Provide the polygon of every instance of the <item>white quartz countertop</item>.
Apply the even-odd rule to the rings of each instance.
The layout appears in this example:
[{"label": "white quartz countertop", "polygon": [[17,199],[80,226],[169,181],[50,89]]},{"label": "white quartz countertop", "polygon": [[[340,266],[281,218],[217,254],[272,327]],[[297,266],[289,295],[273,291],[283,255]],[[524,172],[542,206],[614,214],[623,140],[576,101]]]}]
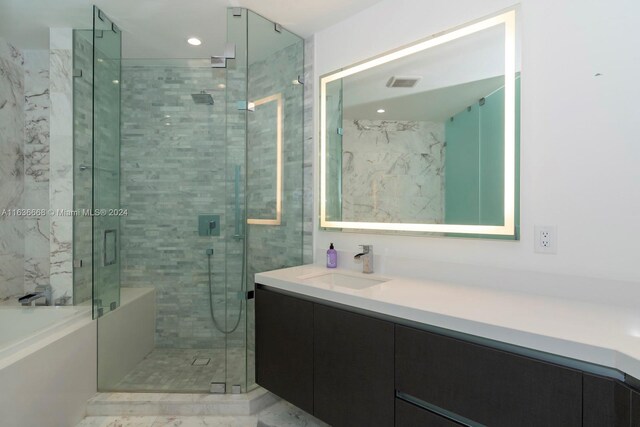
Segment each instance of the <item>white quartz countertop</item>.
[{"label": "white quartz countertop", "polygon": [[[255,282],[263,285],[328,301],[447,329],[614,368],[640,379],[640,309],[621,306],[483,287],[476,287],[444,282],[365,274],[339,269],[328,269],[318,265],[307,265],[255,274]],[[381,283],[360,290],[320,283],[314,277],[332,272],[360,278],[386,280]]]}]

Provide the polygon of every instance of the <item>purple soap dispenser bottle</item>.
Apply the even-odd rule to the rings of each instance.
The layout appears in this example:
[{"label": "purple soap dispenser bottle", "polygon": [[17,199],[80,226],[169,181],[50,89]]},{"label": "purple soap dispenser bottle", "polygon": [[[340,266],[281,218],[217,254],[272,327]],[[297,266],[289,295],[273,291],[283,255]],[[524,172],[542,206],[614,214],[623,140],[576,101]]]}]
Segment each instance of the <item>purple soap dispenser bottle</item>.
[{"label": "purple soap dispenser bottle", "polygon": [[327,268],[336,268],[337,266],[337,252],[334,248],[334,247],[333,243],[331,243],[329,248],[327,251]]}]

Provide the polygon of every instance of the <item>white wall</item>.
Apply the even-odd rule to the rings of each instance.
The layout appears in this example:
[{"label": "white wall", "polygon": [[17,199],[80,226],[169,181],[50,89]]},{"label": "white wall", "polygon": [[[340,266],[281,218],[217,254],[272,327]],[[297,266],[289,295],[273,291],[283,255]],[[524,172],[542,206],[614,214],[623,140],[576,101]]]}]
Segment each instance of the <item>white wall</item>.
[{"label": "white wall", "polygon": [[[635,28],[640,11],[640,3],[632,0],[587,0],[580,2],[565,0],[522,0],[521,5],[522,36],[521,241],[375,235],[318,231],[317,214],[314,241],[316,263],[324,262],[326,248],[332,240],[341,254],[342,267],[358,269],[351,259],[360,243],[372,243],[379,257],[375,262],[390,274],[395,259],[406,266],[408,259],[416,260],[415,265],[425,265],[431,260],[633,281],[640,280],[640,156],[639,121],[640,85],[636,80],[640,72],[640,31]],[[498,11],[511,5],[509,0],[457,0],[385,0],[340,23],[315,34],[315,82],[323,74],[396,47]],[[533,225],[557,225],[558,235],[558,253],[554,255],[535,254],[533,248]],[[428,276],[428,267],[418,267],[418,273]],[[315,213],[319,209],[316,194]]]}]

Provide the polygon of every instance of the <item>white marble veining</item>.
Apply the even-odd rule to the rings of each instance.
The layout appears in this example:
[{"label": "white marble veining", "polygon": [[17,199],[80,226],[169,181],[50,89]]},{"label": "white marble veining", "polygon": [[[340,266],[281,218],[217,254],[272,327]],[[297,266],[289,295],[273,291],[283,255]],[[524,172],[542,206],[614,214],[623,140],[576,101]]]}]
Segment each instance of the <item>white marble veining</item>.
[{"label": "white marble veining", "polygon": [[151,415],[214,416],[242,416],[255,414],[265,409],[280,399],[261,387],[244,394],[177,393],[98,393],[94,398],[90,399],[87,405],[87,415],[92,416],[147,416]]},{"label": "white marble veining", "polygon": [[103,417],[88,417],[78,424],[77,427],[257,427],[257,418],[254,416],[219,417],[213,416],[105,416]]},{"label": "white marble veining", "polygon": [[[190,427],[194,426],[231,427],[328,427],[328,425],[307,413],[285,401],[278,401],[270,400],[264,405],[253,408],[254,415],[196,415],[197,409],[192,408],[191,413],[167,415],[153,415],[121,415],[126,412],[126,403],[122,404],[120,415],[89,416],[79,423],[77,427],[158,427],[173,426]],[[129,398],[128,404],[135,407],[144,406],[145,399],[149,402],[159,402],[166,399],[168,395],[158,394],[126,394]],[[242,395],[232,395],[227,398],[223,396],[197,395],[174,395],[173,399],[177,399],[185,401],[193,400],[194,396],[198,396],[202,399],[214,400],[221,397],[225,400],[242,400],[246,398]]]},{"label": "white marble veining", "polygon": [[[72,30],[67,28],[51,28],[50,33],[50,165],[49,187],[50,209],[56,210],[73,208],[73,173],[71,160],[73,157],[73,103],[72,80]],[[63,295],[72,296],[72,240],[73,220],[72,216],[54,215],[49,215],[50,227],[49,233],[50,239],[50,281],[54,291],[54,299]]]},{"label": "white marble veining", "polygon": [[[359,290],[310,281],[300,277],[323,273],[327,269],[315,264],[256,274],[257,283],[330,301],[430,325],[609,367],[640,378],[640,314],[636,307],[613,305],[594,300],[588,301],[557,296],[520,292],[498,287],[486,287],[435,280],[370,275],[339,269],[340,273],[362,277],[388,280],[383,283]],[[505,274],[501,281],[514,279]],[[500,275],[493,278],[500,282]]]},{"label": "white marble veining", "polygon": [[444,123],[405,121],[343,120],[342,153],[342,221],[402,222],[419,223],[425,222],[438,223],[443,222],[444,194]]},{"label": "white marble veining", "polygon": [[[25,123],[24,159],[25,181],[24,207],[31,209],[49,209],[49,52],[42,50],[25,50],[24,54],[25,92],[25,103],[24,107]],[[50,231],[49,218],[45,215],[24,217],[25,235],[24,282],[25,290],[31,291],[36,285],[49,283],[49,254],[50,250],[49,235]]]},{"label": "white marble veining", "polygon": [[23,69],[24,59],[21,52],[0,38],[0,299],[22,293],[24,280],[23,264],[24,254],[24,223],[20,217],[5,213],[3,216],[2,211],[6,209],[23,208],[24,178],[23,144],[24,138],[24,73]]}]

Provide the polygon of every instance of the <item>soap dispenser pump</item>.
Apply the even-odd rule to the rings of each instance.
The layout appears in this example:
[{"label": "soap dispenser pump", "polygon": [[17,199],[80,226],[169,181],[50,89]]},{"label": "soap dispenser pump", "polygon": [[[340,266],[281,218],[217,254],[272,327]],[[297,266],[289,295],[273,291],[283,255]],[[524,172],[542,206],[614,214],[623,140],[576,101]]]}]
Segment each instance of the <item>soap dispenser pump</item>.
[{"label": "soap dispenser pump", "polygon": [[327,268],[336,268],[337,266],[337,252],[334,248],[334,247],[333,243],[331,243],[329,248],[327,251]]}]

